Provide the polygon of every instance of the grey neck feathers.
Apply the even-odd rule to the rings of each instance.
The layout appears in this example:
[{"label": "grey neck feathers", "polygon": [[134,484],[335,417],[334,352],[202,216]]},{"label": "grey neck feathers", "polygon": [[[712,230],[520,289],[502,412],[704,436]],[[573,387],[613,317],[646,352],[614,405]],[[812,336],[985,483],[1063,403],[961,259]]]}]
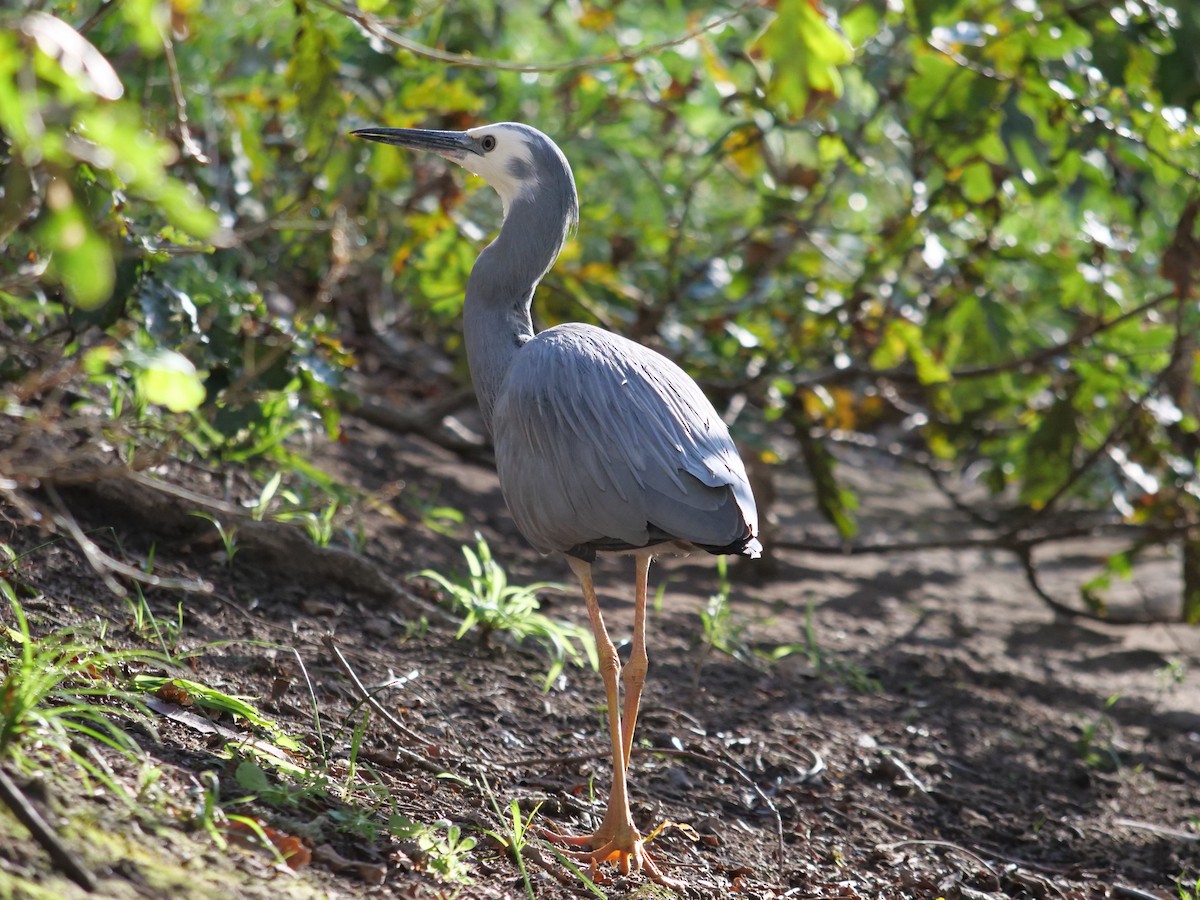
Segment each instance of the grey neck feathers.
[{"label": "grey neck feathers", "polygon": [[469,277],[464,306],[464,333],[469,367],[485,426],[491,433],[493,409],[505,377],[517,352],[534,334],[530,310],[534,289],[558,256],[572,222],[557,210],[547,211],[534,194],[513,201],[498,236],[479,256]]}]

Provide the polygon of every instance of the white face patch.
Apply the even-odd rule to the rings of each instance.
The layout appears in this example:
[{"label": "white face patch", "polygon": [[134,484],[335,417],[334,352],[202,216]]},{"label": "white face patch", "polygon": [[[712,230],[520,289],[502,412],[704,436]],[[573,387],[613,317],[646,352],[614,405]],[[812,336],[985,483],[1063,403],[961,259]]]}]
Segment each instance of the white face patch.
[{"label": "white face patch", "polygon": [[538,180],[531,149],[527,142],[527,136],[520,129],[504,124],[498,124],[471,129],[466,133],[478,141],[489,135],[495,140],[495,147],[481,155],[467,152],[462,160],[454,160],[471,172],[485,179],[499,193],[506,216],[513,201],[536,188]]}]

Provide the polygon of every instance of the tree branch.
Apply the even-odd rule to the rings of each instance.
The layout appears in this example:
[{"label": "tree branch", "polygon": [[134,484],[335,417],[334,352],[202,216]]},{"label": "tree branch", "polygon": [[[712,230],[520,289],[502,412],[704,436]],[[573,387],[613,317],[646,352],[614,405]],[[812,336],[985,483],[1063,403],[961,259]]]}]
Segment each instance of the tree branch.
[{"label": "tree branch", "polygon": [[607,54],[553,63],[518,63],[455,53],[428,46],[394,32],[372,15],[330,0],[315,0],[321,5],[348,18],[372,35],[394,46],[419,56],[438,62],[462,67],[522,73],[547,73],[608,66],[623,63],[630,63],[686,42],[729,22],[750,10],[765,6],[764,0],[748,0],[727,13],[712,17],[701,24],[669,39]]}]

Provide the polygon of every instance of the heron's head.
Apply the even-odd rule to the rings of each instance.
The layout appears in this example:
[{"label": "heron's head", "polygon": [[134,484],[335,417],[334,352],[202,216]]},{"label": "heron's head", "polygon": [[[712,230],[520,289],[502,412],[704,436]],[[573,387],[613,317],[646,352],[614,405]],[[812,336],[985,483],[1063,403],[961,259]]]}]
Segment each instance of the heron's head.
[{"label": "heron's head", "polygon": [[539,130],[520,123],[499,123],[461,131],[382,128],[367,128],[351,132],[356,136],[383,143],[434,152],[486,180],[500,195],[506,216],[516,203],[529,202],[562,212],[573,228],[578,217],[578,203],[573,176],[567,160],[555,143]]}]

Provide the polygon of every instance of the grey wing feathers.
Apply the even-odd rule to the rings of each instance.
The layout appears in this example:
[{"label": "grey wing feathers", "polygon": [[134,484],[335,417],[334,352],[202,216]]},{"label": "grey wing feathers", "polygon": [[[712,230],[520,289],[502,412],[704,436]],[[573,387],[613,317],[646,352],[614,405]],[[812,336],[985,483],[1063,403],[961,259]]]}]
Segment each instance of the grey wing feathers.
[{"label": "grey wing feathers", "polygon": [[506,500],[521,532],[541,552],[583,550],[582,556],[597,550],[642,547],[669,539],[728,552],[757,552],[757,513],[742,463],[723,422],[695,383],[666,357],[611,333],[585,325],[563,325],[538,334],[519,351],[501,387],[492,419],[498,468]]}]

